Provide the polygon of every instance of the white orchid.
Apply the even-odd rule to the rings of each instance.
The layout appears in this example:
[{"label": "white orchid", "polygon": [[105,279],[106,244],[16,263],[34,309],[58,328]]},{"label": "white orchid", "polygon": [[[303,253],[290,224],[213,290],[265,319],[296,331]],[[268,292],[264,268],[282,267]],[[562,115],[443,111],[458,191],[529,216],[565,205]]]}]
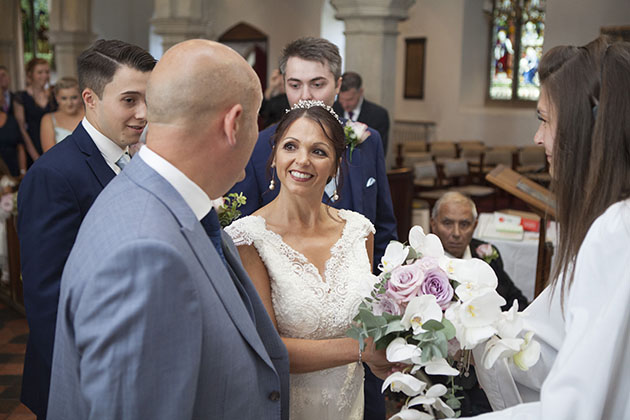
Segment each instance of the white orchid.
[{"label": "white orchid", "polygon": [[498,335],[502,338],[516,338],[523,328],[523,314],[518,312],[518,301],[515,299],[512,306],[508,311],[502,312],[497,323],[497,327]]},{"label": "white orchid", "polygon": [[497,331],[495,325],[501,315],[501,305],[505,304],[505,300],[493,290],[481,296],[476,297],[466,302],[458,302],[451,305],[445,313],[445,317],[454,324],[456,331],[456,337],[463,349],[472,349],[477,345],[493,336]]},{"label": "white orchid", "polygon": [[502,339],[496,336],[490,339],[486,344],[483,356],[482,357],[482,362],[485,369],[491,369],[494,364],[497,360],[513,356],[519,351],[524,340],[517,338],[508,338]]},{"label": "white orchid", "polygon": [[422,328],[422,324],[432,319],[440,322],[442,319],[442,311],[434,295],[421,295],[411,299],[408,304],[402,319],[401,324],[407,329],[412,328],[414,335],[419,334],[426,331]]},{"label": "white orchid", "polygon": [[432,375],[437,375],[456,376],[460,374],[460,372],[452,367],[450,365],[444,358],[435,358],[430,361],[421,364],[427,374]]},{"label": "white orchid", "polygon": [[379,268],[383,273],[387,273],[400,266],[404,263],[408,255],[409,251],[409,247],[404,246],[402,243],[395,241],[391,241],[388,245],[382,258],[381,259],[381,264],[379,264]]},{"label": "white orchid", "polygon": [[444,250],[439,237],[433,234],[426,235],[421,226],[413,226],[409,233],[409,242],[411,247],[418,253],[425,257],[439,258],[444,256]]},{"label": "white orchid", "polygon": [[442,401],[440,397],[447,393],[447,389],[444,385],[440,384],[436,384],[431,387],[424,395],[417,396],[409,401],[408,406],[420,405],[421,404],[427,408],[430,406],[442,412],[448,417],[453,417],[455,414],[451,407],[450,407]]},{"label": "white orchid", "polygon": [[513,356],[513,360],[516,366],[520,369],[524,371],[528,370],[532,366],[538,362],[540,355],[540,344],[537,342],[532,340],[534,334],[531,330],[525,334],[523,343],[521,344],[520,351]]},{"label": "white orchid", "polygon": [[432,420],[435,418],[429,414],[413,409],[409,409],[406,405],[401,411],[388,419],[389,420]]},{"label": "white orchid", "polygon": [[389,362],[396,363],[416,364],[420,362],[422,352],[420,348],[414,344],[408,344],[404,338],[399,337],[391,341],[386,350],[386,357]]},{"label": "white orchid", "polygon": [[402,392],[409,396],[415,396],[421,393],[426,388],[426,383],[418,379],[414,376],[400,372],[395,372],[387,377],[384,381],[382,387],[382,392],[384,392],[389,386],[392,392]]},{"label": "white orchid", "polygon": [[461,284],[455,290],[456,295],[462,300],[466,301],[478,296],[484,295],[489,290],[496,290],[498,283],[497,277],[493,269],[486,263],[479,259],[472,259],[468,260],[451,260],[452,269],[452,273],[449,273],[449,277]]},{"label": "white orchid", "polygon": [[524,338],[506,338],[502,339],[496,336],[491,338],[486,345],[482,359],[483,366],[487,369],[491,368],[497,360],[511,357],[515,365],[521,370],[526,371],[538,361],[540,354],[540,344],[532,339],[534,333],[530,331],[525,334]]}]

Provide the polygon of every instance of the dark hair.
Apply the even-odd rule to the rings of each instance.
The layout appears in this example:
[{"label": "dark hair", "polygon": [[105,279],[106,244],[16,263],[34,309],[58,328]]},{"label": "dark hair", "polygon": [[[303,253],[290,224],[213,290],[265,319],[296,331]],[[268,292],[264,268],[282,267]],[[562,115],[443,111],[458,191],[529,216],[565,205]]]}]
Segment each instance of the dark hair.
[{"label": "dark hair", "polygon": [[361,89],[362,85],[362,78],[358,73],[354,72],[347,72],[342,75],[342,81],[340,89],[341,92],[345,92],[352,89],[357,89],[357,90]]},{"label": "dark hair", "polygon": [[279,60],[279,68],[281,73],[285,76],[286,67],[288,59],[292,57],[296,57],[310,61],[315,61],[328,66],[335,79],[335,84],[341,74],[341,64],[342,60],[337,46],[325,39],[321,38],[307,37],[303,37],[292,42],[286,45]]},{"label": "dark hair", "polygon": [[119,67],[124,65],[143,72],[149,72],[154,68],[156,61],[148,52],[138,46],[117,40],[98,40],[89,48],[81,53],[77,60],[78,68],[79,89],[82,91],[86,88],[91,88],[100,99],[106,85],[110,83]]},{"label": "dark hair", "polygon": [[30,79],[30,76],[34,70],[37,65],[48,65],[49,67],[49,62],[43,58],[35,57],[30,60],[26,63],[25,70],[26,74]]},{"label": "dark hair", "polygon": [[[627,43],[611,44],[611,39],[601,37],[583,47],[563,46],[554,48],[543,56],[539,69],[541,85],[555,113],[556,129],[552,155],[554,171],[552,185],[557,201],[556,218],[560,226],[556,253],[557,259],[552,275],[553,285],[562,280],[561,297],[572,284],[574,277],[574,264],[580,247],[592,222],[612,204],[628,195],[630,172],[629,144],[630,140],[630,102],[626,96],[630,85],[627,80],[630,69]],[[620,52],[626,52],[624,64]],[[605,56],[611,55],[613,51],[617,51],[614,58]]]},{"label": "dark hair", "polygon": [[319,125],[327,139],[331,141],[335,152],[335,171],[339,170],[339,174],[337,186],[337,191],[340,191],[343,184],[343,178],[345,161],[344,156],[346,148],[344,129],[338,119],[333,116],[328,110],[320,106],[313,106],[309,108],[295,108],[284,114],[278,125],[274,134],[271,138],[272,146],[272,151],[267,162],[267,173],[270,180],[274,175],[271,166],[276,154],[278,142],[294,122],[301,118],[307,118],[315,122]]},{"label": "dark hair", "polygon": [[7,72],[8,73],[9,71],[7,67],[7,66],[0,64],[0,70],[3,70]]}]

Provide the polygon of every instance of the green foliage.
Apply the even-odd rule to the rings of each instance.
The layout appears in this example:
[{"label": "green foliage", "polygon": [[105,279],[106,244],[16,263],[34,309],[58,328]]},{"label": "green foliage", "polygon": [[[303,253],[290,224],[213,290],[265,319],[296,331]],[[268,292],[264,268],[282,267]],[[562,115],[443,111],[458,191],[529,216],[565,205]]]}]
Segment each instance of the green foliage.
[{"label": "green foliage", "polygon": [[247,198],[241,193],[231,193],[227,196],[223,197],[224,201],[222,206],[218,209],[218,215],[221,226],[224,227],[228,226],[233,220],[239,217],[242,213],[237,209],[242,205],[246,204]]}]

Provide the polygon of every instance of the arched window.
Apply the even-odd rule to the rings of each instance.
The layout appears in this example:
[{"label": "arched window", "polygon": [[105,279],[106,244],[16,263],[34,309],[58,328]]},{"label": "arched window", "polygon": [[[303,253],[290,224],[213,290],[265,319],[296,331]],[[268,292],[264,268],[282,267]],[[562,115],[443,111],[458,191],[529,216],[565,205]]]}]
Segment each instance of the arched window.
[{"label": "arched window", "polygon": [[48,0],[21,0],[22,27],[22,31],[24,39],[24,62],[26,63],[36,56],[48,60],[52,65],[52,49],[49,44],[47,32],[49,28],[49,19]]},{"label": "arched window", "polygon": [[527,104],[537,100],[539,96],[539,81],[537,71],[539,61],[542,55],[542,48],[544,36],[545,0],[493,0],[493,5],[491,21],[491,36],[488,98],[490,102],[510,102]]}]

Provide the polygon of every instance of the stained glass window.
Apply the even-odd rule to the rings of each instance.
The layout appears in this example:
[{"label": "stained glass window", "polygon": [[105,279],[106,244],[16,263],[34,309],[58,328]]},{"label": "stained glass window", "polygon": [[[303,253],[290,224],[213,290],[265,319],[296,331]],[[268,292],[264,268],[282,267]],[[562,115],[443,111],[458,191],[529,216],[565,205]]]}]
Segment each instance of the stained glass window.
[{"label": "stained glass window", "polygon": [[492,16],[492,33],[490,55],[490,68],[489,99],[495,101],[536,101],[539,95],[538,64],[542,54],[542,47],[544,36],[545,0],[494,0]]},{"label": "stained glass window", "polygon": [[26,63],[34,57],[40,57],[52,62],[52,49],[50,46],[47,33],[49,28],[49,19],[48,0],[21,0],[22,25],[24,40],[24,61]]}]

